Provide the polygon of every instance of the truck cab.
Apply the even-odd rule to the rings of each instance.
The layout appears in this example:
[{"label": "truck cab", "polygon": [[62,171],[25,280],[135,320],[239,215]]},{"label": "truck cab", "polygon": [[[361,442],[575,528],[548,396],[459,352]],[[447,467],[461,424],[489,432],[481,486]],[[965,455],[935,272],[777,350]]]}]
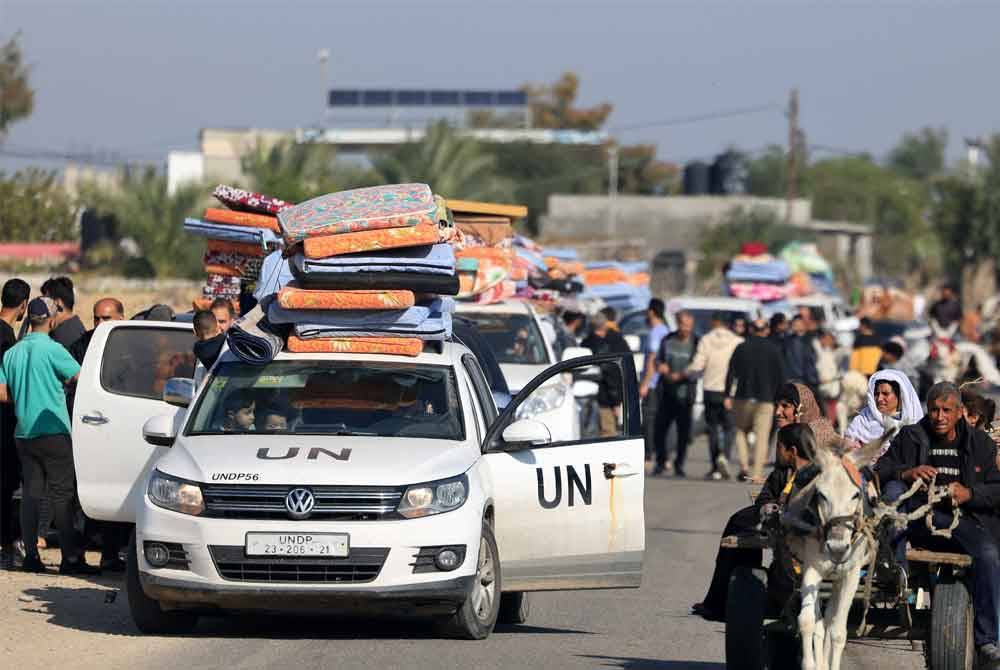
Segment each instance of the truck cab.
[{"label": "truck cab", "polygon": [[[74,413],[74,449],[82,507],[91,518],[135,524],[126,573],[130,610],[139,629],[152,634],[190,631],[202,612],[240,609],[417,610],[442,620],[449,635],[474,639],[486,638],[497,621],[522,622],[527,591],[639,587],[645,542],[643,511],[643,444],[634,369],[630,355],[590,356],[553,365],[527,383],[500,413],[476,357],[459,342],[429,343],[418,357],[365,354],[282,354],[265,366],[250,366],[226,352],[196,388],[193,380],[192,335],[188,324],[108,321],[97,329],[81,371]],[[571,385],[575,374],[595,369],[623,387],[622,424],[616,437],[561,439],[542,423],[517,411],[556,380]]]}]

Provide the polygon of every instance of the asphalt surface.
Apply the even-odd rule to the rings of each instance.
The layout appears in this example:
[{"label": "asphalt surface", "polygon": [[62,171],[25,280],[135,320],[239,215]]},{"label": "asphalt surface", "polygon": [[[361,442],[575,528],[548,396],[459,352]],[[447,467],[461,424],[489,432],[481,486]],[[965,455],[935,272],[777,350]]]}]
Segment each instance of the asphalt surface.
[{"label": "asphalt surface", "polygon": [[[46,659],[57,660],[69,652],[86,667],[99,657],[101,667],[134,667],[139,661],[147,670],[334,667],[343,669],[402,668],[417,670],[440,668],[610,668],[666,670],[724,670],[723,626],[688,615],[690,604],[701,599],[711,571],[720,531],[729,513],[748,502],[745,484],[704,482],[700,478],[707,467],[703,459],[689,464],[689,481],[647,478],[647,548],[642,589],[632,590],[533,594],[530,622],[523,626],[499,627],[487,641],[474,642],[439,639],[421,622],[374,619],[344,619],[276,615],[205,619],[194,636],[182,638],[149,638],[138,635],[128,618],[124,592],[110,602],[119,583],[105,578],[88,583],[22,589],[17,610],[31,629],[17,628],[31,638],[31,657],[17,659],[17,667],[51,667]],[[922,669],[922,655],[905,642],[851,641],[843,668],[891,667],[895,670]],[[19,641],[12,639],[6,651],[18,650]],[[72,634],[71,647],[60,641]]]}]

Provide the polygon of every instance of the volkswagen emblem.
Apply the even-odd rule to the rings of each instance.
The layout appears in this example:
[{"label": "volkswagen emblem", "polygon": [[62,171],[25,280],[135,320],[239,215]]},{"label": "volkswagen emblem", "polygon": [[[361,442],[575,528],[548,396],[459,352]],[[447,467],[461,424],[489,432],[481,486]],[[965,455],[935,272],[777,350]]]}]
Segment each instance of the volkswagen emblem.
[{"label": "volkswagen emblem", "polygon": [[286,495],[285,504],[288,514],[291,519],[300,520],[308,518],[311,514],[315,506],[315,499],[312,492],[308,489],[302,488],[297,488],[292,490]]}]

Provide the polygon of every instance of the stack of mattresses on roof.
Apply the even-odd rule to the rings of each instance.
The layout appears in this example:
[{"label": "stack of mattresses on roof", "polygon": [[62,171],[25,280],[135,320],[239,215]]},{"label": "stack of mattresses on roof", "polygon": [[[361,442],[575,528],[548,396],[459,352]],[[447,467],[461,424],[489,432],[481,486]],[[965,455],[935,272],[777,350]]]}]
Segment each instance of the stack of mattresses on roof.
[{"label": "stack of mattresses on roof", "polygon": [[459,299],[485,304],[495,303],[515,296],[519,288],[519,282],[526,285],[529,273],[524,264],[516,262],[513,223],[527,215],[527,208],[522,206],[458,200],[448,200],[448,206],[453,215],[455,224],[463,239],[463,249],[457,253],[457,266],[460,282]]}]

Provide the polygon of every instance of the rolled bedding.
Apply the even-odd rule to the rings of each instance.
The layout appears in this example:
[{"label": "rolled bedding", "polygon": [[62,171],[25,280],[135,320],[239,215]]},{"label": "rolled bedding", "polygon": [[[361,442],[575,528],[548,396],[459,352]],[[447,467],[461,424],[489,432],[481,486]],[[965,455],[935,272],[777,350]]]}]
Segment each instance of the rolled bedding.
[{"label": "rolled bedding", "polygon": [[227,334],[227,342],[230,350],[242,361],[252,365],[264,365],[271,362],[282,351],[283,341],[281,331],[268,321],[266,314],[273,298],[269,296],[256,307],[233,323]]}]

